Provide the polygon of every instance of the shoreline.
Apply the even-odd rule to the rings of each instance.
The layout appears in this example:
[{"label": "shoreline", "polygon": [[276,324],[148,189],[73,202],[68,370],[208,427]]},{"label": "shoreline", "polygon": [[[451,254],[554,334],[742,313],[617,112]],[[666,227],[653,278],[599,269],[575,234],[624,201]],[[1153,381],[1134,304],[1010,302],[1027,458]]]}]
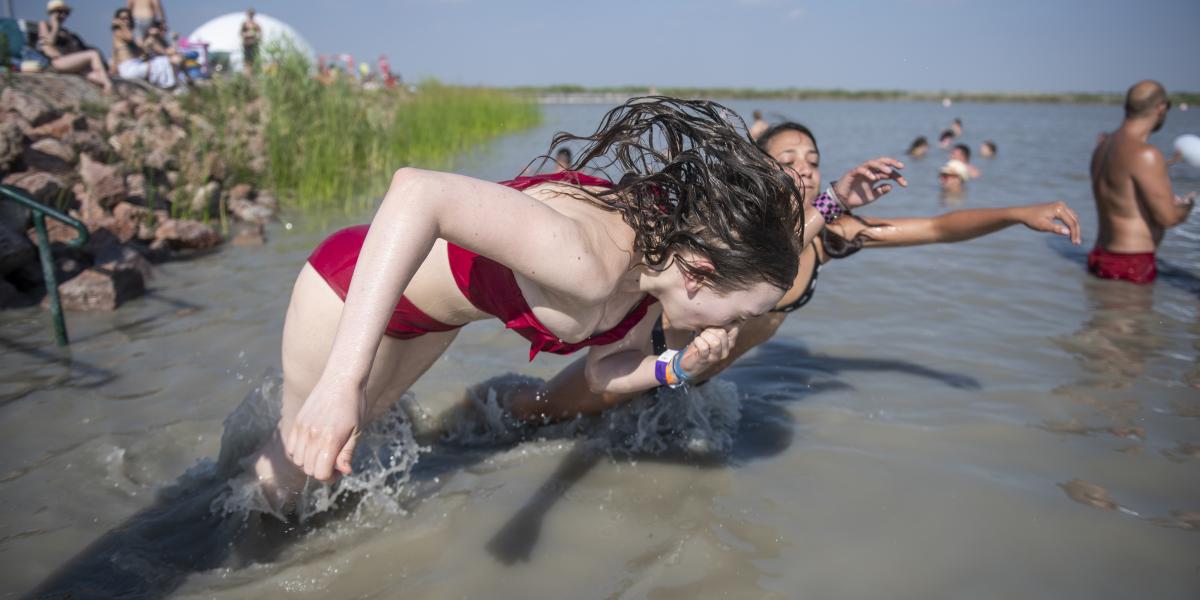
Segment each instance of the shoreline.
[{"label": "shoreline", "polygon": [[[608,87],[589,87],[569,85],[550,86],[517,86],[496,88],[517,94],[535,98],[540,104],[597,104],[622,102],[638,95],[666,95],[684,98],[725,100],[858,101],[938,102],[948,99],[952,102],[1065,104],[1121,104],[1125,97],[1120,93],[1100,93],[968,92],[956,91],[920,92],[896,90],[801,89],[797,88],[775,89],[679,87],[628,86]],[[1200,92],[1180,92],[1169,95],[1176,105],[1200,105]]]}]

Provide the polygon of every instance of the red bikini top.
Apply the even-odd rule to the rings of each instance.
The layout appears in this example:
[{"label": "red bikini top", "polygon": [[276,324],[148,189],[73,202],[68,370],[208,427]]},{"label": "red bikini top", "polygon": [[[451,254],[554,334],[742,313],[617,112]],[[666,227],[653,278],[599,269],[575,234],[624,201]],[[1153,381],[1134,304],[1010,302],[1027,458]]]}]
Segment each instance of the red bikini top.
[{"label": "red bikini top", "polygon": [[[531,342],[530,361],[541,351],[559,354],[569,354],[588,346],[609,344],[620,340],[645,316],[650,305],[657,301],[652,297],[647,295],[615,326],[607,331],[595,333],[583,341],[572,343],[561,340],[547,329],[535,316],[523,297],[511,269],[495,261],[454,244],[448,244],[448,254],[451,271],[460,290],[475,307],[504,321],[507,328],[519,334]],[[541,183],[562,181],[583,186],[612,187],[612,182],[576,172],[555,173],[521,177],[500,183],[517,190],[524,190]]]}]

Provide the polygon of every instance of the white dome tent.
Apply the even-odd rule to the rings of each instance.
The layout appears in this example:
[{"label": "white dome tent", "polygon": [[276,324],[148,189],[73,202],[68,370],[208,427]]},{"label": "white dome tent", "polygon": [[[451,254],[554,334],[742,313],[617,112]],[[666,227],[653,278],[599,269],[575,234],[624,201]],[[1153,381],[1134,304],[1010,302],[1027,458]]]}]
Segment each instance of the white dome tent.
[{"label": "white dome tent", "polygon": [[[208,53],[229,53],[230,67],[235,71],[240,71],[243,66],[243,55],[240,28],[245,18],[245,12],[235,12],[211,19],[192,32],[188,37],[188,41],[208,43]],[[309,43],[294,29],[286,23],[264,14],[256,13],[255,19],[262,31],[262,42],[260,46],[260,57],[264,47],[277,40],[289,40],[294,47],[315,64],[316,55]]]}]

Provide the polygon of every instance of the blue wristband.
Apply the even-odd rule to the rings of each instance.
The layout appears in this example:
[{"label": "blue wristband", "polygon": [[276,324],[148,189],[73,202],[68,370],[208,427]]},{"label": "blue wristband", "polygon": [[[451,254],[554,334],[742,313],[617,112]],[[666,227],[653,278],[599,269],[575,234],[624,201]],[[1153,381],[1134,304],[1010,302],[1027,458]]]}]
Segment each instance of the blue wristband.
[{"label": "blue wristband", "polygon": [[670,365],[673,373],[678,383],[671,387],[677,387],[688,382],[693,377],[684,371],[680,364],[683,353],[682,351],[673,356]]}]

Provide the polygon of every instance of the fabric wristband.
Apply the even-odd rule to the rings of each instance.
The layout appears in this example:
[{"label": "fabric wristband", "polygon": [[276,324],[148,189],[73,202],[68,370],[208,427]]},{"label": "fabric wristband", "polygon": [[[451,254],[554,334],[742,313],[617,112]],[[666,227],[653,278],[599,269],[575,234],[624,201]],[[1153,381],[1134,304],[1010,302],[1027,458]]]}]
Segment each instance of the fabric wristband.
[{"label": "fabric wristband", "polygon": [[670,365],[674,376],[678,383],[670,387],[676,387],[687,383],[693,377],[684,371],[681,365],[681,360],[684,352],[680,351],[672,359]]},{"label": "fabric wristband", "polygon": [[676,350],[668,349],[661,354],[657,359],[655,365],[655,378],[661,385],[665,385],[673,387],[679,384],[674,371],[673,365],[676,355],[680,353]]}]

